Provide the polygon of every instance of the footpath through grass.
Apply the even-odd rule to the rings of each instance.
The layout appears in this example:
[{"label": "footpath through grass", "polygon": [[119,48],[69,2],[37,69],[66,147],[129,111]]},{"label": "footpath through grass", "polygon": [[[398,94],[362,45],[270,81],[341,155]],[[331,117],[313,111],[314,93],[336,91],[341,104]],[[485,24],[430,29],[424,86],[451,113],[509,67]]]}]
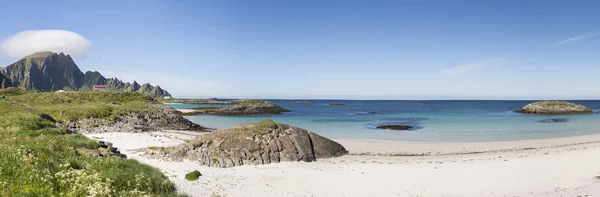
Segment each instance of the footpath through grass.
[{"label": "footpath through grass", "polygon": [[174,192],[174,186],[160,170],[151,166],[140,163],[136,160],[124,159],[117,157],[99,157],[97,153],[98,143],[79,134],[67,134],[66,129],[55,125],[51,120],[42,118],[41,114],[48,114],[58,120],[68,120],[93,117],[98,118],[112,118],[127,112],[142,112],[155,109],[151,107],[155,101],[142,94],[134,93],[108,93],[75,92],[71,93],[33,93],[20,95],[0,97],[0,196],[139,196],[180,196]]}]

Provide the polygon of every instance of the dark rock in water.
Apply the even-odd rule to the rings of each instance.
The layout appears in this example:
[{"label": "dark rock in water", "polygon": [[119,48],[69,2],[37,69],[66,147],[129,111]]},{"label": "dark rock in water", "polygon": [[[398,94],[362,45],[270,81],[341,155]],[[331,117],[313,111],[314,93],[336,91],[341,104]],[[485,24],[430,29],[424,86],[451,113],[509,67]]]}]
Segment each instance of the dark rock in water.
[{"label": "dark rock in water", "polygon": [[561,123],[568,122],[568,119],[564,118],[554,118],[552,119],[546,119],[537,121],[537,122],[544,123]]},{"label": "dark rock in water", "polygon": [[382,129],[399,130],[410,130],[414,128],[413,126],[403,125],[383,125],[375,127],[378,129]]},{"label": "dark rock in water", "polygon": [[351,113],[350,115],[372,115],[377,113],[375,112],[359,112],[355,113]]},{"label": "dark rock in water", "polygon": [[590,114],[594,112],[586,107],[582,105],[571,103],[564,101],[540,101],[533,103],[529,104],[518,110],[513,111],[517,113],[538,114]]},{"label": "dark rock in water", "polygon": [[349,153],[344,147],[333,141],[303,129],[283,124],[276,123],[270,120],[266,120],[253,124],[244,124],[237,127],[221,129],[202,136],[190,142],[172,147],[167,147],[160,150],[147,150],[147,155],[159,157],[166,157],[176,161],[180,161],[186,159],[199,161],[201,164],[214,167],[230,167],[244,165],[253,165],[275,163],[287,161],[301,161],[310,162],[322,158],[336,157]]},{"label": "dark rock in water", "polygon": [[310,101],[297,101],[294,103],[299,104],[312,104],[312,102]]},{"label": "dark rock in water", "polygon": [[329,104],[329,106],[345,106],[345,104]]}]

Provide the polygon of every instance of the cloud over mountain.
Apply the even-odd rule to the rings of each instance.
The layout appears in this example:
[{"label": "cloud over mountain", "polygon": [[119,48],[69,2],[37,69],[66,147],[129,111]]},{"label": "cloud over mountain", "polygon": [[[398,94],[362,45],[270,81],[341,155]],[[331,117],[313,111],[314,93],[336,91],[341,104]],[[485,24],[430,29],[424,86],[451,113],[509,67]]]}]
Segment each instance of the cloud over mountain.
[{"label": "cloud over mountain", "polygon": [[41,51],[45,51],[62,52],[70,55],[74,57],[81,57],[86,53],[91,44],[91,42],[83,36],[74,32],[63,30],[29,30],[20,32],[7,38],[0,43],[0,51],[2,55],[12,58],[18,58]]}]

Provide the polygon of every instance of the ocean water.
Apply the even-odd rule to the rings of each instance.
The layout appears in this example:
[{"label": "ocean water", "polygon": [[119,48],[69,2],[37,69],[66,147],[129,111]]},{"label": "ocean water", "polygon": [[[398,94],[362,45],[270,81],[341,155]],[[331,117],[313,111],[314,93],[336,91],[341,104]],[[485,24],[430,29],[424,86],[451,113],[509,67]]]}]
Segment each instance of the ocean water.
[{"label": "ocean water", "polygon": [[[421,141],[495,141],[529,139],[549,138],[584,135],[600,133],[600,101],[570,101],[585,105],[594,110],[595,114],[579,115],[533,115],[513,113],[512,110],[519,109],[525,105],[534,101],[389,101],[324,100],[310,100],[313,104],[299,104],[294,100],[269,100],[291,111],[287,113],[278,115],[228,116],[197,115],[186,117],[194,122],[209,128],[222,128],[235,126],[242,123],[250,123],[268,119],[306,129],[334,139],[363,139],[386,140]],[[385,124],[398,124],[415,126],[414,130],[402,131],[377,129],[374,127]],[[176,108],[213,107],[215,105],[172,104]],[[330,106],[330,104],[344,104],[344,106]]]}]

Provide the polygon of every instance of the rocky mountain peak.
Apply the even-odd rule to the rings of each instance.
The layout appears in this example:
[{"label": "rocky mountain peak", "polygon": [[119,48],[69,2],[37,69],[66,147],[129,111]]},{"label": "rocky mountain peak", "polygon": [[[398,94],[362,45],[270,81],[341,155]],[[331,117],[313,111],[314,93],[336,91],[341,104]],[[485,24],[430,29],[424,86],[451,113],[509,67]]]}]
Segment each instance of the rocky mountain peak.
[{"label": "rocky mountain peak", "polygon": [[59,55],[50,51],[40,51],[42,52],[37,52],[30,55],[26,56],[23,58],[21,59],[36,58],[46,58],[53,55]]},{"label": "rocky mountain peak", "polygon": [[71,90],[92,90],[94,85],[106,85],[110,90],[117,91],[140,92],[148,94],[154,97],[160,97],[169,96],[169,93],[159,88],[156,88],[151,85],[146,83],[143,88],[135,81],[130,85],[121,81],[116,78],[106,78],[97,71],[92,71],[82,72],[69,54],[61,53],[56,53],[49,51],[43,51],[31,54],[10,65],[3,69],[0,69],[0,86],[22,86],[31,91],[54,91],[66,89]]}]

